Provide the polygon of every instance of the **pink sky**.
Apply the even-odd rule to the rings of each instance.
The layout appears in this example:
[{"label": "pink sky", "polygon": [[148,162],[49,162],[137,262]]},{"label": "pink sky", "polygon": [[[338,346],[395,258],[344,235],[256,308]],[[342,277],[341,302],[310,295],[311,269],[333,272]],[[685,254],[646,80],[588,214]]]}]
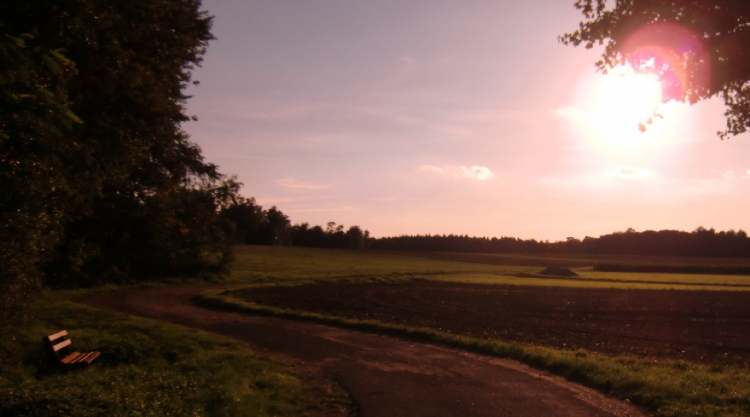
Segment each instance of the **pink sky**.
[{"label": "pink sky", "polygon": [[208,0],[203,5],[215,18],[213,33],[219,38],[211,43],[203,67],[195,72],[200,85],[192,89],[189,111],[200,119],[185,127],[210,160],[245,184],[243,194],[255,197],[263,206],[277,205],[296,222],[359,224],[376,236],[422,233],[446,233],[550,239],[602,234],[631,227],[640,230],[670,228],[691,230],[701,225],[721,229],[750,229],[750,138],[744,136],[721,142],[714,133],[723,128],[723,105],[717,99],[693,106],[670,104],[652,129],[639,136],[636,123],[618,124],[594,115],[619,113],[607,107],[619,90],[608,90],[613,84],[593,69],[599,51],[562,46],[556,36],[577,26],[578,12],[568,2],[556,0],[538,2],[484,1],[280,1]]}]

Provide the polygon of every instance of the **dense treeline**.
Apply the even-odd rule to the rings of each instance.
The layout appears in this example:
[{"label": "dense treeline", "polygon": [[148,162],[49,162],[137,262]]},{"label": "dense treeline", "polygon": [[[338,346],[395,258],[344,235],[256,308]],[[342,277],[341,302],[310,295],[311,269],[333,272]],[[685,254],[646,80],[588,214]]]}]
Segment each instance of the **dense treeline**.
[{"label": "dense treeline", "polygon": [[200,0],[142,0],[135,2],[111,2],[95,0],[31,0],[0,2],[0,260],[0,315],[5,318],[18,311],[24,297],[43,282],[53,286],[74,286],[114,280],[140,279],[163,275],[221,273],[229,261],[231,225],[218,214],[238,191],[239,185],[203,159],[201,152],[180,126],[191,118],[185,112],[185,89],[211,38],[211,18],[200,10]]},{"label": "dense treeline", "polygon": [[518,253],[561,253],[606,254],[681,256],[720,257],[750,257],[750,239],[744,231],[717,231],[700,227],[692,232],[669,230],[638,232],[630,228],[626,231],[603,235],[597,238],[587,236],[583,239],[569,238],[564,241],[553,242],[503,237],[499,238],[471,237],[463,235],[426,235],[387,237],[374,240],[368,245],[373,248],[387,250],[432,251]]},{"label": "dense treeline", "polygon": [[369,232],[357,226],[352,226],[347,229],[342,225],[338,225],[334,222],[329,222],[325,229],[320,226],[311,226],[307,223],[292,225],[287,215],[282,212],[275,207],[265,210],[252,199],[236,197],[231,205],[221,210],[221,217],[233,226],[232,241],[236,243],[271,245],[291,245],[315,247],[361,249],[365,248],[369,240]]},{"label": "dense treeline", "polygon": [[295,225],[276,207],[266,210],[239,195],[240,183],[223,175],[214,164],[205,161],[200,150],[182,129],[183,123],[195,118],[186,114],[184,92],[212,37],[210,16],[201,10],[201,0],[141,0],[134,2],[112,2],[96,0],[26,0],[0,3],[0,236],[0,323],[10,323],[28,296],[42,285],[71,287],[115,281],[133,281],[165,276],[210,275],[226,273],[233,243],[241,243],[363,248],[369,235],[358,227]]}]

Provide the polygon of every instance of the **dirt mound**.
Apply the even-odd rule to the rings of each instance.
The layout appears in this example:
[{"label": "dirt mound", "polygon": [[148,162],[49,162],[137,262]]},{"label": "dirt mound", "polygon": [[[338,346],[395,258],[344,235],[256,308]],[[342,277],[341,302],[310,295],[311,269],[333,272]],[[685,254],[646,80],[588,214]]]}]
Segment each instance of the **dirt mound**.
[{"label": "dirt mound", "polygon": [[541,275],[557,276],[568,277],[576,277],[579,275],[570,269],[565,267],[555,266],[549,266],[540,272]]}]

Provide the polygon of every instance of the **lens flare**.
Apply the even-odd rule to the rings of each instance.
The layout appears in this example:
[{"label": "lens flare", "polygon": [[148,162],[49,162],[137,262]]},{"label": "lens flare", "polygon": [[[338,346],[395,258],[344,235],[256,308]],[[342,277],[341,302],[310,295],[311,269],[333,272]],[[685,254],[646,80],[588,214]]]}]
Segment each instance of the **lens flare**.
[{"label": "lens flare", "polygon": [[710,77],[710,61],[700,37],[684,27],[674,23],[659,23],[646,26],[635,31],[624,40],[620,51],[627,63],[635,70],[642,73],[655,74],[661,83],[663,101],[680,100],[695,103],[701,95],[705,95],[709,87]]}]

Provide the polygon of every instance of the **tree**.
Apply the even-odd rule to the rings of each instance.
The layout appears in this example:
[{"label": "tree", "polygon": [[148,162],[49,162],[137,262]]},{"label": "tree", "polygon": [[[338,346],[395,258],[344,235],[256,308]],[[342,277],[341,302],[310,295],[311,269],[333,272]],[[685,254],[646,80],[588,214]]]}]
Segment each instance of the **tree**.
[{"label": "tree", "polygon": [[726,105],[726,129],[718,133],[721,138],[742,134],[750,128],[750,51],[747,47],[750,42],[750,3],[745,0],[592,0],[577,0],[574,6],[584,14],[577,30],[561,36],[561,41],[566,44],[591,48],[597,45],[604,45],[605,49],[601,58],[596,64],[601,71],[629,62],[634,69],[656,73],[662,81],[665,100],[673,99],[692,103],[718,95],[722,97]]},{"label": "tree", "polygon": [[74,125],[80,123],[80,119],[71,111],[67,90],[70,79],[76,72],[75,65],[59,51],[41,45],[36,37],[27,31],[10,33],[0,24],[0,182],[2,189],[0,193],[0,323],[11,323],[11,317],[23,310],[16,307],[41,283],[40,266],[59,239],[66,209],[72,198],[67,162],[70,154],[76,150],[76,145],[66,139]]},{"label": "tree", "polygon": [[266,213],[269,241],[270,239],[270,244],[277,245],[286,244],[288,240],[288,234],[290,223],[288,216],[279,210],[273,205]]},{"label": "tree", "polygon": [[0,2],[0,177],[4,191],[0,197],[0,270],[3,274],[3,288],[40,279],[39,269],[46,272],[46,282],[55,285],[90,283],[101,280],[146,278],[150,276],[221,271],[228,260],[229,226],[218,214],[240,185],[222,175],[216,166],[204,160],[200,150],[181,128],[190,119],[185,110],[185,90],[195,66],[199,65],[211,36],[211,17],[201,10],[200,0],[146,0],[135,2],[111,2],[96,0],[30,0]]},{"label": "tree", "polygon": [[237,243],[256,244],[263,244],[263,230],[266,226],[267,222],[266,215],[262,207],[256,203],[255,198],[250,198],[236,197],[232,203],[221,211],[221,216],[233,225],[232,237],[233,242]]},{"label": "tree", "polygon": [[356,249],[362,249],[366,247],[367,241],[369,238],[369,232],[363,231],[360,227],[355,225],[349,228],[346,233],[346,240],[349,248]]}]

